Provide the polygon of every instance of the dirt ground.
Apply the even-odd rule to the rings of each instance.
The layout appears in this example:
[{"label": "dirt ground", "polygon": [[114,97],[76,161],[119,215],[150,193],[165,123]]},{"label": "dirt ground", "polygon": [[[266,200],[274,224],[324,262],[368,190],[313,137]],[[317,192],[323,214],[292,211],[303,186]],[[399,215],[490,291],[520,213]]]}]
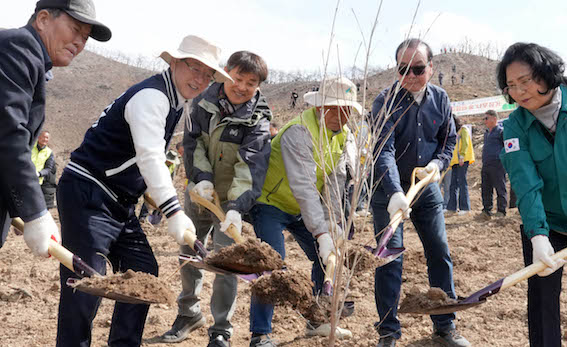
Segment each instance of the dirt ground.
[{"label": "dirt ground", "polygon": [[[58,263],[55,259],[41,260],[31,255],[22,238],[11,232],[6,245],[0,251],[0,338],[3,347],[30,346],[53,346],[56,334],[59,287]],[[481,208],[480,199],[479,165],[473,164],[469,180],[473,213],[466,216],[447,216],[446,221],[447,231],[454,267],[455,286],[458,295],[467,296],[502,277],[509,275],[523,267],[519,232],[520,218],[516,209],[510,210],[507,217],[488,221],[477,217]],[[526,318],[526,281],[491,297],[484,305],[458,313],[456,324],[459,330],[475,346],[528,346]],[[375,346],[379,337],[372,326],[378,319],[374,301],[372,272],[359,273],[351,284],[350,289],[356,305],[354,315],[343,320],[340,327],[352,330],[354,338],[339,342],[340,346]],[[290,308],[277,307],[273,322],[274,332],[272,336],[282,346],[297,347],[324,346],[325,338],[310,338],[305,336],[305,322],[301,316]],[[410,223],[405,223],[405,256],[402,295],[412,287],[427,290],[427,278],[422,246]],[[156,228],[148,224],[144,226],[160,266],[160,276],[165,278],[178,268],[176,243],[167,235],[165,222]],[[432,329],[429,317],[400,315],[403,334],[398,346],[437,346],[429,339]],[[176,306],[151,305],[144,332],[144,346],[167,346],[156,341],[156,337],[168,330],[176,315]],[[250,284],[240,281],[237,306],[233,319],[234,329],[233,346],[249,346],[249,318]],[[104,299],[93,325],[93,346],[105,346],[114,302]],[[287,265],[295,271],[309,272],[310,264],[296,242],[287,236]],[[206,273],[202,294],[202,306],[209,326],[212,322],[209,307],[213,275]],[[191,334],[190,338],[177,346],[206,346],[208,340],[206,328],[201,328]],[[368,226],[355,235],[354,243],[366,242],[372,235]],[[169,284],[176,294],[180,289],[179,276],[174,275]],[[564,295],[561,302],[562,320],[567,322],[567,299]],[[358,228],[362,226],[364,219],[358,218]],[[246,228],[247,236],[251,236],[251,230]]]}]

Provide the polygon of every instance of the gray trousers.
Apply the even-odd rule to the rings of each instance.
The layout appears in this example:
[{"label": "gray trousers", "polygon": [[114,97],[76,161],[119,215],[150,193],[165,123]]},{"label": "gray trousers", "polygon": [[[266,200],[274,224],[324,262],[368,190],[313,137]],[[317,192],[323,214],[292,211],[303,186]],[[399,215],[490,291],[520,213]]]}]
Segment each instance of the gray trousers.
[{"label": "gray trousers", "polygon": [[[236,306],[237,284],[237,276],[216,274],[213,284],[213,292],[211,298],[210,307],[214,320],[214,325],[209,328],[209,334],[217,333],[226,335],[230,337],[233,331],[232,325],[230,321],[233,315]],[[188,265],[181,268],[180,272],[182,284],[182,291],[177,299],[178,305],[178,314],[184,316],[193,317],[197,315],[201,312],[200,301],[199,296],[202,289],[203,281],[203,271]],[[185,192],[185,211],[196,227],[197,237],[205,246],[209,238],[209,234],[212,226],[214,226],[213,240],[215,252],[235,242],[219,230],[220,227],[217,220],[212,218],[212,214],[203,208],[199,210],[198,206],[192,203],[188,195],[188,189]],[[180,253],[195,255],[195,253],[188,245],[180,246]]]}]

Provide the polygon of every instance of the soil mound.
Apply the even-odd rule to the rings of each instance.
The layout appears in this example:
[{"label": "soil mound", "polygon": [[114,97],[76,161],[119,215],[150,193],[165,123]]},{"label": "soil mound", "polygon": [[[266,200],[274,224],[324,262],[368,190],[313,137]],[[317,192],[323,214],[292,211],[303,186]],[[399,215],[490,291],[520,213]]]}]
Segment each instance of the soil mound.
[{"label": "soil mound", "polygon": [[141,272],[136,272],[128,269],[125,273],[112,274],[101,277],[86,277],[76,282],[71,286],[75,288],[83,286],[94,289],[98,289],[105,293],[116,293],[121,294],[149,302],[156,303],[175,304],[176,296],[173,292],[166,284],[156,277],[150,274]]},{"label": "soil mound", "polygon": [[401,313],[414,313],[421,312],[440,307],[440,306],[453,305],[457,303],[457,300],[448,297],[448,296],[441,288],[430,288],[427,292],[423,293],[417,288],[413,287],[402,302],[398,311]]},{"label": "soil mound", "polygon": [[236,271],[244,273],[260,273],[265,271],[280,270],[283,266],[283,261],[280,255],[268,244],[257,239],[250,238],[240,244],[234,244],[224,248],[217,252],[212,253],[204,260],[208,264],[223,269],[231,271]]},{"label": "soil mound", "polygon": [[292,271],[276,270],[267,276],[263,276],[254,282],[251,288],[252,294],[259,298],[260,301],[277,305],[288,305],[302,312],[306,312],[310,307],[312,300],[312,290],[313,284],[309,277],[300,272]]}]

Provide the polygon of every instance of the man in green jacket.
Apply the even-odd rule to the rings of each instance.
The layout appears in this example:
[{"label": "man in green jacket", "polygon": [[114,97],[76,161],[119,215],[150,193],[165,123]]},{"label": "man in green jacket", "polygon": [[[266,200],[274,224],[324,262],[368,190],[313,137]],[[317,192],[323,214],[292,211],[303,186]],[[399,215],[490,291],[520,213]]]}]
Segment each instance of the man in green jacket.
[{"label": "man in green jacket", "polygon": [[[186,118],[183,143],[184,166],[189,183],[185,193],[185,210],[195,224],[198,239],[206,244],[211,227],[214,226],[213,240],[215,252],[235,242],[224,233],[230,224],[235,225],[240,233],[242,226],[242,214],[248,212],[260,195],[266,174],[270,152],[270,122],[272,115],[265,98],[259,89],[260,84],[267,79],[268,71],[267,65],[261,57],[251,52],[240,51],[231,55],[225,69],[235,83],[214,83],[198,97],[193,100],[191,115]],[[178,315],[171,329],[161,337],[166,342],[178,342],[187,338],[190,332],[204,325],[206,321],[201,312],[199,296],[203,281],[203,271],[190,266],[185,266],[181,268],[182,290],[178,298]],[[209,329],[209,347],[221,347],[230,346],[229,340],[233,331],[231,320],[236,305],[237,281],[236,276],[216,274],[211,301],[211,310],[215,323]],[[226,220],[220,224],[212,219],[211,214],[191,202],[187,192],[191,189],[205,199],[212,200],[214,189],[218,194],[221,205],[226,213]],[[181,253],[196,254],[190,247],[181,246]]]},{"label": "man in green jacket", "polygon": [[[324,189],[328,189],[333,202],[341,201],[337,193],[342,192],[346,175],[344,152],[348,131],[346,124],[354,108],[357,112],[362,113],[362,107],[356,100],[356,86],[348,79],[342,77],[327,79],[318,91],[306,93],[303,100],[314,106],[284,126],[273,140],[268,170],[261,197],[250,213],[256,235],[269,244],[285,259],[285,246],[282,232],[285,228],[292,234],[312,263],[312,279],[315,284],[314,293],[319,294],[322,290],[324,274],[321,264],[326,265],[329,255],[335,251],[334,241],[344,233],[341,224],[341,204],[321,201],[320,196],[326,196]],[[272,330],[271,324],[274,306],[261,303],[256,297],[252,297],[250,313],[251,347],[268,347],[275,346],[268,335]],[[316,322],[309,322],[307,335],[329,335],[330,325]],[[342,338],[351,335],[349,331],[338,328],[337,335]]]}]

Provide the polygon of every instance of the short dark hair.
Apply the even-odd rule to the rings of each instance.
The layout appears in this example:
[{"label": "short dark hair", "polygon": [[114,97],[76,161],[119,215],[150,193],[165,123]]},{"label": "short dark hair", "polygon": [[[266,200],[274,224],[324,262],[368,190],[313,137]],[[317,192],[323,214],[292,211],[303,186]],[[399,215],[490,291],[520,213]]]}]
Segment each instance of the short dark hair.
[{"label": "short dark hair", "polygon": [[[564,61],[558,54],[547,48],[534,43],[527,43],[519,42],[509,46],[497,68],[497,81],[501,91],[507,87],[507,81],[506,70],[509,65],[514,62],[521,62],[529,65],[532,71],[532,79],[538,82],[544,82],[549,89],[543,92],[537,91],[543,95],[565,82],[564,72],[565,70]],[[507,99],[511,104],[516,101],[508,94]]]},{"label": "short dark hair", "polygon": [[457,116],[453,114],[453,117],[455,125],[455,129],[458,130],[462,127],[461,121],[460,120]]},{"label": "short dark hair", "polygon": [[498,119],[498,113],[494,110],[490,109],[485,112],[485,115],[488,115],[494,117]]},{"label": "short dark hair", "polygon": [[421,45],[425,47],[428,62],[432,60],[433,56],[433,53],[429,45],[423,41],[419,39],[415,38],[411,38],[404,40],[397,48],[395,54],[396,63],[400,63],[398,61],[398,56],[399,52],[409,48],[414,49]]},{"label": "short dark hair", "polygon": [[229,58],[226,67],[228,71],[230,71],[235,68],[238,68],[238,71],[242,73],[252,73],[258,76],[259,80],[259,84],[263,82],[267,79],[268,75],[268,70],[267,65],[263,59],[259,56],[251,52],[247,51],[239,51],[232,54]]},{"label": "short dark hair", "polygon": [[38,13],[44,10],[48,11],[53,18],[56,18],[60,16],[64,11],[60,9],[48,8],[46,9],[41,9],[34,12],[28,21],[27,25],[32,25],[35,21],[37,19]]}]

